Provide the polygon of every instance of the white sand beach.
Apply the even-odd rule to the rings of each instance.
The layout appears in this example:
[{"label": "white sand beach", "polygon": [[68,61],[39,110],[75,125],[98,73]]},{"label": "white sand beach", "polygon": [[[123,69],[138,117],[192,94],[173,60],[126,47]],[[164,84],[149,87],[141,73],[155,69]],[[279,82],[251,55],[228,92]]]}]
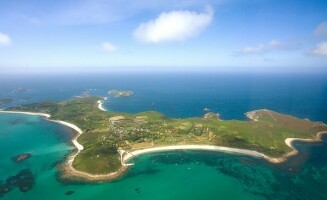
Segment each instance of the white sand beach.
[{"label": "white sand beach", "polygon": [[203,145],[178,145],[174,146],[170,146],[156,147],[143,149],[137,150],[130,152],[125,152],[125,154],[123,157],[123,163],[124,163],[130,159],[135,156],[156,152],[172,151],[179,150],[200,150],[213,151],[228,152],[253,156],[254,157],[263,158],[267,159],[268,157],[265,155],[256,151],[242,149],[226,147],[221,146]]},{"label": "white sand beach", "polygon": [[17,111],[6,111],[0,110],[0,113],[17,114],[23,114],[41,116],[46,118],[46,120],[61,124],[69,127],[76,131],[78,134],[72,141],[72,142],[75,146],[77,148],[77,152],[69,156],[69,157],[63,166],[63,170],[69,175],[73,176],[74,177],[81,177],[87,179],[85,180],[94,181],[109,180],[117,178],[119,176],[124,173],[127,169],[128,168],[124,166],[120,168],[117,172],[113,172],[108,174],[103,174],[97,175],[91,174],[81,171],[76,170],[73,166],[73,162],[78,153],[84,149],[84,148],[81,144],[77,142],[77,138],[83,133],[81,129],[77,126],[74,124],[67,122],[59,120],[54,120],[48,119],[52,116],[51,115],[44,113],[25,112]]},{"label": "white sand beach", "polygon": [[26,112],[16,111],[8,111],[0,110],[1,113],[7,113],[11,114],[9,113],[16,114],[23,114],[32,115],[43,116],[49,118],[50,116],[49,114],[43,113]]},{"label": "white sand beach", "polygon": [[104,108],[103,103],[103,102],[104,101],[100,100],[96,102],[98,103],[98,108],[103,111],[108,111]]},{"label": "white sand beach", "polygon": [[75,125],[71,123],[59,120],[54,120],[48,119],[52,116],[51,115],[44,113],[25,112],[15,111],[2,111],[1,109],[0,113],[22,114],[33,115],[45,117],[48,121],[50,121],[64,125],[69,127],[75,130],[78,134],[72,141],[72,142],[76,147],[78,150],[82,150],[85,148],[82,145],[77,142],[77,138],[78,138],[81,133],[82,135],[82,130],[78,127]]},{"label": "white sand beach", "polygon": [[[48,120],[51,121],[62,124],[63,125],[67,126],[75,130],[80,135],[82,134],[82,130],[78,127],[75,125],[64,121],[56,120]],[[75,137],[72,141],[72,142],[76,147],[79,150],[83,150],[84,148],[81,144],[77,142],[77,137]]]},{"label": "white sand beach", "polygon": [[286,145],[287,145],[293,149],[293,150],[294,151],[290,152],[284,156],[280,157],[282,158],[276,158],[279,159],[279,162],[283,162],[283,161],[287,160],[288,157],[298,154],[298,150],[294,148],[295,147],[291,144],[295,141],[310,142],[317,142],[321,141],[321,137],[325,134],[327,134],[327,132],[323,131],[321,132],[319,132],[315,135],[318,136],[314,139],[310,139],[294,138],[289,138],[285,139],[285,141]]},{"label": "white sand beach", "polygon": [[318,135],[317,139],[309,139],[293,138],[287,138],[285,141],[286,145],[287,145],[292,148],[294,148],[292,144],[294,141],[298,141],[309,142],[317,142],[321,141],[319,134],[323,134],[326,132],[319,132],[318,134],[317,132],[317,137]]},{"label": "white sand beach", "polygon": [[160,152],[179,150],[202,150],[213,151],[228,152],[246,155],[265,159],[273,163],[280,163],[285,161],[289,157],[297,154],[299,152],[292,146],[292,142],[295,141],[313,142],[317,142],[321,141],[321,138],[323,134],[327,134],[327,132],[319,132],[317,133],[317,137],[318,138],[314,139],[289,138],[285,139],[286,146],[287,145],[293,149],[294,150],[278,158],[273,158],[269,157],[262,153],[256,151],[243,149],[233,148],[220,146],[204,145],[184,145],[168,146],[148,148],[137,150],[130,152],[124,151],[122,154],[122,165],[127,166],[132,165],[134,164],[130,164],[126,163],[127,161],[133,157],[149,153]]}]

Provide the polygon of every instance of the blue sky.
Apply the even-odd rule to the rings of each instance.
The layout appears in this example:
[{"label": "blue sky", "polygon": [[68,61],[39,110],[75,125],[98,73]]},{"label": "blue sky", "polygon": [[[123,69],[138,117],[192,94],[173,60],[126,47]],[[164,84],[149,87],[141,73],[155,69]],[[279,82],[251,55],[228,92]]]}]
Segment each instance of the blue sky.
[{"label": "blue sky", "polygon": [[310,70],[318,68],[327,71],[327,0],[306,1],[294,0],[169,0],[162,1],[156,0],[58,0],[54,1],[28,0],[0,0],[0,67],[1,71],[30,70],[70,70],[83,69],[134,70],[148,69],[153,70],[167,70],[171,69],[188,70],[215,70],[286,69],[293,70],[306,69]]}]

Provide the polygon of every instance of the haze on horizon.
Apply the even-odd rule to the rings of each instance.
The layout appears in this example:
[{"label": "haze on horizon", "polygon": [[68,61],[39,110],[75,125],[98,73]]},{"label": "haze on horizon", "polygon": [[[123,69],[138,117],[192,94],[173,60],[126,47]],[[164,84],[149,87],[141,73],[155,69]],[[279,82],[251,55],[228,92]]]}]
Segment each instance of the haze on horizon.
[{"label": "haze on horizon", "polygon": [[158,71],[162,70],[193,71],[248,71],[282,70],[295,71],[327,71],[327,2],[323,0],[307,1],[287,0],[186,0],[174,1],[144,0],[140,1],[124,0],[119,1],[107,0],[77,0],[39,1],[35,0],[25,1],[14,0],[10,1],[0,0],[0,71],[10,73],[34,71],[50,72],[55,71],[69,71],[86,70],[136,71],[141,70]]}]

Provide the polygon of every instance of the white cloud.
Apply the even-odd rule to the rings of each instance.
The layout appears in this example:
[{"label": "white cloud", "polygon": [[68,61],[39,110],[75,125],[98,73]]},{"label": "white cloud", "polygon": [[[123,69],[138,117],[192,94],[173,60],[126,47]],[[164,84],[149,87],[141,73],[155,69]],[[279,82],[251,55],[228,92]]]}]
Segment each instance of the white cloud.
[{"label": "white cloud", "polygon": [[114,52],[118,50],[118,47],[108,42],[105,42],[101,44],[101,49],[104,51],[110,52]]},{"label": "white cloud", "polygon": [[265,54],[274,51],[280,51],[285,50],[283,51],[290,50],[294,50],[299,48],[298,44],[286,44],[276,39],[274,39],[272,40],[266,44],[261,43],[256,46],[248,46],[239,51],[234,54],[236,56],[241,56],[254,55]]},{"label": "white cloud", "polygon": [[275,40],[270,41],[269,46],[272,48],[277,48],[283,45],[282,44],[279,40],[273,39]]},{"label": "white cloud", "polygon": [[5,34],[0,32],[0,46],[7,46],[11,44],[11,40],[9,36]]},{"label": "white cloud", "polygon": [[244,47],[241,51],[241,52],[243,55],[256,54],[260,54],[265,52],[266,50],[266,48],[264,44],[260,44],[256,46],[250,46]]},{"label": "white cloud", "polygon": [[316,47],[309,53],[312,55],[323,56],[327,56],[327,41],[323,41],[325,42],[322,42],[316,45]]},{"label": "white cloud", "polygon": [[157,43],[167,41],[182,41],[195,36],[205,29],[209,25],[211,24],[213,17],[213,11],[211,7],[207,7],[206,12],[202,13],[193,12],[185,10],[168,12],[164,12],[159,15],[159,17],[146,23],[142,23],[134,32],[134,37],[140,41],[151,43]]},{"label": "white cloud", "polygon": [[320,36],[326,36],[327,34],[327,22],[322,22],[315,30],[315,32],[314,30],[315,35]]}]

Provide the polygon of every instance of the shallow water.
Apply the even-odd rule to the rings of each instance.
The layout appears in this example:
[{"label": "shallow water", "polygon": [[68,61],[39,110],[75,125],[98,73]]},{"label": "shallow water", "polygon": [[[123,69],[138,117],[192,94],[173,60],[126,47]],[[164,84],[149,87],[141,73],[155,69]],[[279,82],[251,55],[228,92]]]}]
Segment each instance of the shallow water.
[{"label": "shallow water", "polygon": [[[72,136],[70,128],[44,120],[42,117],[18,114],[1,114],[0,121],[0,182],[24,169],[29,169],[35,176],[35,182],[31,190],[22,193],[17,187],[4,195],[2,199],[104,199],[182,199],[286,199],[327,199],[327,142],[313,143],[296,142],[295,146],[301,151],[299,155],[280,165],[273,165],[259,159],[227,153],[201,151],[182,151],[158,153],[140,156],[133,161],[136,165],[129,170],[127,174],[114,182],[94,184],[68,184],[58,181],[56,165],[63,160],[74,149],[69,142]],[[215,75],[176,75],[138,76],[128,75],[118,76],[92,75],[88,76],[40,77],[7,77],[1,79],[0,98],[15,98],[13,103],[1,105],[2,108],[23,103],[37,102],[43,100],[66,100],[87,91],[92,95],[108,96],[107,91],[111,89],[128,89],[136,91],[135,97],[127,98],[112,98],[104,103],[111,110],[135,112],[151,109],[164,112],[167,116],[178,117],[201,116],[205,107],[212,109],[212,111],[221,113],[224,119],[244,119],[244,112],[259,108],[267,108],[301,117],[307,117],[314,120],[327,121],[327,81],[324,76],[290,75],[253,76]],[[31,153],[32,157],[20,163],[14,163],[10,158],[22,153]],[[17,87],[23,87],[27,89],[24,93],[9,93]],[[44,80],[44,84],[38,83]]]},{"label": "shallow water", "polygon": [[[30,169],[36,178],[35,184],[30,191],[23,193],[16,189],[4,195],[2,199],[92,199],[96,198],[125,199],[205,199],[318,199],[325,199],[327,184],[325,180],[327,176],[327,143],[298,143],[302,150],[306,152],[306,162],[299,165],[301,169],[293,170],[284,166],[272,165],[259,159],[234,154],[205,151],[185,151],[167,152],[144,155],[132,160],[135,164],[124,176],[114,182],[97,184],[66,184],[59,182],[56,178],[57,171],[54,166],[58,161],[62,160],[73,148],[66,144],[70,130],[60,125],[46,121],[40,117],[17,114],[0,114],[1,137],[0,144],[1,149],[0,172],[1,179],[15,174],[22,169]],[[14,163],[10,158],[21,153],[30,152],[32,157],[20,163]],[[68,191],[75,191],[70,196],[64,194]]]},{"label": "shallow water", "polygon": [[[177,198],[204,199],[211,199],[218,194],[232,197],[233,198],[248,197],[252,199],[258,198],[256,196],[243,190],[242,184],[234,178],[225,175],[221,173],[214,167],[200,163],[201,160],[194,162],[187,158],[193,159],[194,156],[205,157],[209,156],[209,160],[212,155],[201,154],[197,155],[190,152],[185,152],[162,154],[152,154],[139,157],[136,161],[136,165],[121,179],[111,183],[97,184],[65,184],[61,183],[56,180],[56,168],[54,168],[56,162],[62,160],[72,147],[65,144],[65,138],[58,137],[58,133],[68,132],[69,130],[59,125],[44,120],[40,117],[17,114],[0,114],[0,122],[1,127],[8,127],[1,131],[1,175],[2,179],[7,176],[16,174],[19,170],[29,168],[37,178],[32,190],[24,193],[16,189],[4,195],[3,199],[57,199],[61,198],[74,199],[83,199],[100,198],[106,196],[112,199],[173,199]],[[10,159],[11,157],[26,152],[32,153],[32,157],[20,163],[15,163]],[[69,197],[64,194],[67,191],[75,191]],[[9,125],[12,121],[19,121],[19,124]],[[225,158],[230,159],[224,155],[221,159]],[[204,183],[207,187],[202,187]]]}]

